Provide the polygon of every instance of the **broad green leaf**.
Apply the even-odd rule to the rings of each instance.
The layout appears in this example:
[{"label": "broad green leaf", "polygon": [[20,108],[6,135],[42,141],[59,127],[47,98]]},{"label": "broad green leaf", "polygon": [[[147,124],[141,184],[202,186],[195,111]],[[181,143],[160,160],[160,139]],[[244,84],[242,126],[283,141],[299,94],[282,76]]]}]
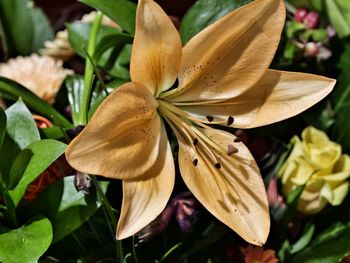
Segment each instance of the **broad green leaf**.
[{"label": "broad green leaf", "polygon": [[349,240],[350,232],[350,225],[339,225],[335,227],[333,226],[328,229],[318,237],[308,247],[303,250],[292,259],[291,263],[297,263],[301,262],[306,263],[330,263],[339,262],[344,256],[350,252],[350,238]]},{"label": "broad green leaf", "polygon": [[35,111],[41,115],[51,120],[55,124],[65,128],[71,128],[72,124],[62,115],[51,106],[37,96],[33,93],[21,85],[11,80],[6,78],[0,77],[0,95],[4,97],[12,100],[16,100],[21,97],[25,104],[31,109]]},{"label": "broad green leaf", "polygon": [[53,235],[52,231],[52,227],[50,221],[46,218],[41,219],[37,218],[17,229],[15,229],[0,235],[0,261],[4,263],[36,263],[39,259],[49,247],[51,243]]},{"label": "broad green leaf", "polygon": [[[53,220],[53,223],[55,232],[54,238],[54,242],[58,241],[70,234],[79,227],[94,214],[101,205],[97,200],[96,193],[86,195],[81,192],[77,192],[74,186],[74,176],[64,177],[64,190],[61,203],[57,214]],[[100,184],[103,192],[106,193],[108,182],[103,182]]]},{"label": "broad green leaf", "polygon": [[83,94],[83,88],[84,82],[82,77],[80,76],[68,76],[65,81],[65,85],[67,89],[67,93],[69,102],[71,106],[72,118],[74,126],[79,124],[79,114],[81,107],[82,100]]},{"label": "broad green leaf", "polygon": [[64,143],[49,139],[45,140],[37,141],[28,146],[26,149],[32,152],[32,156],[23,174],[21,179],[17,185],[14,189],[9,191],[10,195],[16,207],[20,201],[25,193],[28,186],[33,181],[43,172],[60,156],[64,153],[66,146]]},{"label": "broad green leaf", "polygon": [[127,0],[79,0],[82,2],[100,11],[111,19],[119,25],[123,29],[132,35],[134,35],[135,30],[136,4],[131,1]]},{"label": "broad green leaf", "polygon": [[32,115],[20,98],[18,101],[6,110],[7,122],[7,131],[10,137],[16,142],[20,149],[23,149],[32,143],[40,140],[40,135],[37,127]]},{"label": "broad green leaf", "polygon": [[8,56],[19,55],[29,55],[37,51],[44,46],[44,42],[53,38],[53,32],[47,18],[41,9],[35,7],[33,1],[29,0],[2,0],[0,3],[0,20],[3,28],[4,36],[4,41],[6,42],[6,46],[9,52]]},{"label": "broad green leaf", "polygon": [[[67,176],[46,188],[36,199],[30,210],[32,215],[41,214],[49,218],[52,222],[54,230],[54,243],[62,239],[77,229],[93,215],[101,205],[97,200],[96,195],[93,188],[90,195],[85,195],[81,192],[77,192],[74,185],[74,176]],[[100,184],[103,192],[105,193],[109,182],[101,182]]]},{"label": "broad green leaf", "polygon": [[250,0],[235,0],[231,1],[223,0],[198,0],[187,12],[182,20],[180,29],[180,33],[183,44],[187,43],[193,36],[211,24],[231,11],[252,1]]},{"label": "broad green leaf", "polygon": [[13,189],[14,189],[22,177],[24,172],[30,161],[33,155],[32,151],[28,150],[29,149],[24,149],[18,154],[16,158],[12,164],[11,169],[9,175],[7,188],[12,190]]},{"label": "broad green leaf", "polygon": [[3,146],[0,150],[0,180],[4,185],[8,185],[8,179],[10,171],[12,164],[19,153],[21,151],[19,147],[7,133],[6,132],[4,138],[3,142]]},{"label": "broad green leaf", "polygon": [[6,127],[7,121],[6,115],[2,108],[0,106],[0,149],[1,149],[5,135],[6,131]]}]

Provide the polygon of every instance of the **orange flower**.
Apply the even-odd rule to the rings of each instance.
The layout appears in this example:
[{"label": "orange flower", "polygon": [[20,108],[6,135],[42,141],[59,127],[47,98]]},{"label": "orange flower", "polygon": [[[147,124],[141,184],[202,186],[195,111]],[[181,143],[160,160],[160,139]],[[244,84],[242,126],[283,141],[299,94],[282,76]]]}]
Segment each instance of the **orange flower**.
[{"label": "orange flower", "polygon": [[255,247],[251,245],[249,245],[245,248],[240,248],[241,251],[244,256],[245,263],[275,263],[279,262],[275,255],[275,251],[270,249],[265,250],[261,247]]}]

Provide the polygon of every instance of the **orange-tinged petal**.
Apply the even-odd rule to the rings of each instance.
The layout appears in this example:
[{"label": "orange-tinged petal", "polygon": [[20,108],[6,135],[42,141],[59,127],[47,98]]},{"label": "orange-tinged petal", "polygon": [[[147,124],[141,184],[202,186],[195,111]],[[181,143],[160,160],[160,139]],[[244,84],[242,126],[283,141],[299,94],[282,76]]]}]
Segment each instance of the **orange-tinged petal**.
[{"label": "orange-tinged petal", "polygon": [[[183,133],[184,127],[180,127],[187,124],[182,123],[176,127],[171,123],[179,143],[179,161],[180,171],[185,183],[202,205],[217,218],[235,231],[244,239],[249,242],[260,246],[266,241],[269,231],[270,223],[268,205],[265,188],[257,166],[252,156],[247,148],[240,142],[234,142],[235,136],[229,133],[209,128],[204,128],[185,127],[187,130],[192,129],[197,129],[197,135],[202,134],[196,141],[194,136],[189,140],[187,135]],[[209,143],[203,139],[205,137],[212,142]]]},{"label": "orange-tinged petal", "polygon": [[158,104],[151,93],[145,87],[140,84],[134,83],[127,83],[120,87],[106,98],[96,112],[89,123],[81,133],[70,143],[66,152],[67,161],[73,167],[81,172],[92,174],[101,175],[106,177],[123,179],[134,178],[141,175],[154,165],[158,157],[160,136],[161,121],[159,116],[156,111]]},{"label": "orange-tinged petal", "polygon": [[[257,84],[239,96],[230,100],[207,104],[174,103],[180,108],[204,123],[218,124],[227,125],[229,115],[234,117],[234,121],[231,126],[239,128],[251,128],[258,127],[274,123],[294,116],[309,108],[327,96],[333,90],[336,80],[316,75],[302,73],[268,70]],[[212,120],[209,122],[207,116],[211,116]]]},{"label": "orange-tinged petal", "polygon": [[132,51],[130,71],[132,81],[138,82],[143,84],[157,97],[160,92],[170,88],[175,81],[180,67],[181,59],[181,41],[178,33],[175,27],[171,21],[161,8],[156,3],[151,0],[140,0],[137,7],[136,24],[136,31]]},{"label": "orange-tinged petal", "polygon": [[156,218],[164,209],[169,199],[173,189],[175,177],[175,171],[171,148],[167,140],[166,132],[162,124],[161,141],[161,146],[157,160],[153,167],[148,171],[145,174],[141,180],[123,180],[123,200],[120,219],[119,220],[117,230],[117,238],[120,239],[126,238],[138,232]]},{"label": "orange-tinged petal", "polygon": [[169,92],[168,100],[174,102],[209,101],[219,99],[229,99],[242,93],[256,83],[268,68],[273,58],[279,42],[285,19],[285,8],[282,0],[257,0],[249,4],[244,6],[232,12],[219,20],[192,38],[183,49],[183,59],[179,76],[179,89]]}]

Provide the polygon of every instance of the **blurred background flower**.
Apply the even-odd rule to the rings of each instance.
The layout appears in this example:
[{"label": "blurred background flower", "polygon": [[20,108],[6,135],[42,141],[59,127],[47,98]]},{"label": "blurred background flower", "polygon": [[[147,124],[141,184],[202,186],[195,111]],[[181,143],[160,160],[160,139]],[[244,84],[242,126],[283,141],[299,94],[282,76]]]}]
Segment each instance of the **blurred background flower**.
[{"label": "blurred background flower", "polygon": [[321,211],[328,203],[334,206],[341,204],[341,203],[348,193],[349,183],[347,180],[350,175],[350,159],[348,155],[341,153],[341,146],[338,144],[329,140],[327,134],[312,127],[307,127],[302,133],[302,141],[295,135],[291,141],[293,148],[288,158],[280,171],[283,187],[283,192],[286,194],[294,190],[298,187],[304,187],[298,203],[298,210],[306,214],[312,214]]},{"label": "blurred background flower", "polygon": [[19,56],[4,63],[0,64],[0,76],[14,80],[25,87],[50,104],[54,103],[57,94],[66,76],[73,73],[71,70],[65,69],[63,67],[63,62],[59,60],[54,60],[53,58],[46,56],[40,56],[36,54],[32,54],[31,56],[25,57]]}]

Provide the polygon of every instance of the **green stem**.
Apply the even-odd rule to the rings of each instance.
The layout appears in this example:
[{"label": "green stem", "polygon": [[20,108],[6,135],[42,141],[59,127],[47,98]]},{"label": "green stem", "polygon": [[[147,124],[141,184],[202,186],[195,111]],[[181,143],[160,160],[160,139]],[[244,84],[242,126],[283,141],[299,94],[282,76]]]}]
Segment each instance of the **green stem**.
[{"label": "green stem", "polygon": [[136,251],[135,240],[135,235],[133,235],[132,239],[133,253],[134,258],[135,262],[135,263],[139,263],[139,262]]},{"label": "green stem", "polygon": [[[83,95],[81,103],[81,110],[79,114],[79,123],[85,126],[88,120],[88,111],[91,92],[91,90],[93,79],[93,66],[89,58],[86,58],[85,64],[84,83],[83,91]],[[102,20],[102,13],[98,11],[96,15],[96,17],[92,27],[88,44],[88,47],[87,52],[91,57],[94,52],[96,47],[97,32],[98,33]]]},{"label": "green stem", "polygon": [[[97,191],[98,196],[101,202],[106,209],[110,219],[112,222],[113,226],[116,226],[117,224],[117,219],[113,211],[113,209],[104,193],[103,192],[98,181],[95,176],[90,175],[91,179],[91,180],[95,187]],[[120,240],[116,240],[117,259],[120,259],[116,261],[119,262],[123,262],[124,258],[123,248],[122,245],[122,241]]]}]

